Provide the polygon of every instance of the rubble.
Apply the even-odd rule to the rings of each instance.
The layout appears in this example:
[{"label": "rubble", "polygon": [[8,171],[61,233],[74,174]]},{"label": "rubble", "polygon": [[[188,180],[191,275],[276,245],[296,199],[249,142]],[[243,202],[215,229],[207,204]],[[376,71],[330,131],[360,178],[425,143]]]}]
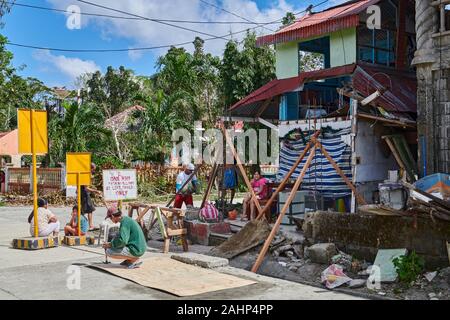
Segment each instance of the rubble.
[{"label": "rubble", "polygon": [[316,263],[325,264],[329,264],[331,261],[332,257],[336,255],[337,251],[336,246],[332,243],[319,243],[307,248],[305,252],[306,256],[313,262]]}]

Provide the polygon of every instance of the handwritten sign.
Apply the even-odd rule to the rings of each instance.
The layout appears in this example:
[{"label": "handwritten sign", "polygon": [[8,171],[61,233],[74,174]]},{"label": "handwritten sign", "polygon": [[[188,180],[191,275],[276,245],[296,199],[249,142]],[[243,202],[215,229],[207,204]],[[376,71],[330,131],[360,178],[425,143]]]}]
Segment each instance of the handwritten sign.
[{"label": "handwritten sign", "polygon": [[106,201],[110,201],[129,200],[137,199],[137,187],[136,170],[104,170],[103,173],[103,186],[104,196]]}]

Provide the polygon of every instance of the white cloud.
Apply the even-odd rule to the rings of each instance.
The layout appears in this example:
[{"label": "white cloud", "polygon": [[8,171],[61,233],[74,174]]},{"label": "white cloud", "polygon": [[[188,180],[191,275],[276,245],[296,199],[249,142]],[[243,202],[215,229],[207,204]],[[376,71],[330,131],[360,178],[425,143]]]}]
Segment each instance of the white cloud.
[{"label": "white cloud", "polygon": [[48,70],[55,69],[67,77],[73,83],[77,77],[85,73],[92,73],[102,69],[93,61],[88,60],[84,60],[77,58],[73,58],[62,55],[53,55],[50,51],[38,51],[34,52],[33,57],[44,64],[42,67]]},{"label": "white cloud", "polygon": [[[168,1],[154,0],[122,0],[118,1],[104,0],[96,0],[95,3],[142,16],[151,18],[189,20],[226,21],[245,21],[220,10],[207,5],[198,0],[172,0]],[[124,20],[82,16],[82,25],[94,24],[98,26],[102,35],[113,38],[121,37],[130,40],[132,46],[146,47],[180,43],[193,41],[196,34],[188,31],[149,21]],[[255,22],[263,23],[281,19],[288,11],[297,12],[304,10],[310,4],[300,1],[295,7],[283,0],[273,1],[270,7],[261,10],[253,0],[207,0],[225,9]],[[173,23],[216,36],[225,36],[232,32],[241,31],[254,26],[246,24],[183,24]],[[224,50],[225,41],[219,39],[208,41],[205,45],[207,51],[220,55]],[[123,14],[102,9],[78,2],[82,12],[108,14],[125,16]],[[65,8],[72,4],[74,0],[46,0],[58,8]],[[232,37],[239,40],[246,34],[242,33]],[[257,32],[270,33],[268,29],[259,28]],[[277,30],[278,24],[266,26],[273,30]],[[197,34],[204,39],[210,36]],[[185,47],[192,51],[191,45]],[[134,53],[131,57],[138,58]],[[162,50],[156,54],[162,54]]]}]

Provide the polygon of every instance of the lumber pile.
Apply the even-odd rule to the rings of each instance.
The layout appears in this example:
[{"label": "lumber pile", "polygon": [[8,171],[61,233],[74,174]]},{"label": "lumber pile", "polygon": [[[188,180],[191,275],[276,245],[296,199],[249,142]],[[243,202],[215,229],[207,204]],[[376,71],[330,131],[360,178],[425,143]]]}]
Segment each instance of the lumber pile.
[{"label": "lumber pile", "polygon": [[428,217],[434,220],[436,219],[446,221],[450,221],[450,202],[443,200],[423,191],[422,191],[407,183],[402,183],[410,192],[410,196],[408,200],[408,206],[407,213],[413,214],[424,217]]}]

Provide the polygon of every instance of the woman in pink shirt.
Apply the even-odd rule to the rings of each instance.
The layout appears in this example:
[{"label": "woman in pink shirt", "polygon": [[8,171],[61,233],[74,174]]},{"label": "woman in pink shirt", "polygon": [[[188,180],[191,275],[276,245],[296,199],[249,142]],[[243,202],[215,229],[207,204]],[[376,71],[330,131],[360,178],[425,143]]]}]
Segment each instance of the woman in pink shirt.
[{"label": "woman in pink shirt", "polygon": [[[258,200],[266,200],[268,192],[267,187],[267,180],[259,174],[261,173],[258,171],[254,173],[254,177],[251,183],[253,190],[257,196]],[[256,206],[252,200],[252,196],[250,192],[244,199],[243,208],[243,217],[252,220],[253,220],[257,217],[255,216]],[[250,210],[250,215],[248,214]]]}]

